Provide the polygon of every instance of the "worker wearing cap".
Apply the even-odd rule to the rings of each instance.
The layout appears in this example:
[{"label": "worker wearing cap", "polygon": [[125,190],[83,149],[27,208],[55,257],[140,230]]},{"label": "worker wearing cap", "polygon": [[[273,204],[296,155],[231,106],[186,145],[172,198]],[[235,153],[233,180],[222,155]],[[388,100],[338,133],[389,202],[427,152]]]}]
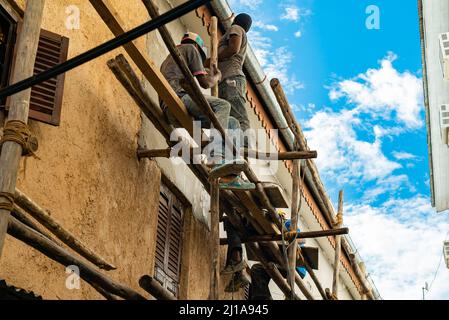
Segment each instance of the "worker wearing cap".
[{"label": "worker wearing cap", "polygon": [[252,24],[252,20],[250,16],[244,13],[236,16],[232,25],[226,33],[222,37],[218,45],[218,67],[223,75],[219,87],[219,97],[231,103],[231,110],[230,115],[239,121],[241,129],[245,134],[244,147],[248,148],[248,142],[246,138],[250,124],[246,107],[246,79],[243,70],[243,66],[246,56],[248,42],[247,37],[247,33],[250,29]]},{"label": "worker wearing cap", "polygon": [[[183,37],[180,44],[177,48],[191,72],[195,77],[202,88],[208,89],[214,86],[221,78],[221,73],[218,68],[213,66],[209,72],[204,68],[204,62],[206,59],[206,54],[203,40],[199,35],[192,32],[188,32]],[[212,124],[209,118],[189,95],[181,85],[185,78],[183,74],[171,55],[168,56],[161,66],[161,72],[165,77],[173,89],[183,102],[191,116],[197,121],[201,121],[201,128],[210,128]],[[225,100],[207,95],[205,97],[214,112],[217,119],[224,129],[240,130],[240,126],[237,120],[230,117],[231,104]],[[221,178],[219,186],[223,189],[250,190],[255,189],[255,184],[242,180],[240,172],[236,173],[226,177]],[[224,162],[224,148],[223,139],[213,139],[209,147],[214,152],[213,157],[215,160],[212,171],[217,170],[224,166],[232,166],[234,162]],[[176,125],[177,121],[169,111],[167,105],[161,100],[161,106],[170,123]]]}]

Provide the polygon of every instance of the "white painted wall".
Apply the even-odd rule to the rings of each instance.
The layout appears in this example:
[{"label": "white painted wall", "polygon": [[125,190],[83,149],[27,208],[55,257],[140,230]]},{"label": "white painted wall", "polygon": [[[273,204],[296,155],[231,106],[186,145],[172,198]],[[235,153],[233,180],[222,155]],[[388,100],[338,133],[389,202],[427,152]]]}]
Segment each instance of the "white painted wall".
[{"label": "white painted wall", "polygon": [[449,0],[423,0],[423,7],[425,38],[425,51],[426,55],[429,108],[430,131],[432,159],[433,163],[432,167],[434,179],[434,187],[435,205],[438,212],[444,211],[449,209],[449,147],[443,142],[440,127],[440,118],[439,109],[441,104],[449,104],[449,82],[443,79],[439,53],[439,41],[438,37],[440,33],[449,32]]}]

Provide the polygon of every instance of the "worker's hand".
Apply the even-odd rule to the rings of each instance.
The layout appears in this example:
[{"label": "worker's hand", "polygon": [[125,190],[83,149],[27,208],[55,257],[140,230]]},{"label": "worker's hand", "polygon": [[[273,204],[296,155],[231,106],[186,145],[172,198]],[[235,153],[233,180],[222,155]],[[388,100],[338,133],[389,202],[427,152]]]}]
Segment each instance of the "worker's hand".
[{"label": "worker's hand", "polygon": [[211,72],[213,77],[215,77],[217,82],[221,81],[222,75],[222,74],[217,65],[215,65],[215,64],[211,66]]}]

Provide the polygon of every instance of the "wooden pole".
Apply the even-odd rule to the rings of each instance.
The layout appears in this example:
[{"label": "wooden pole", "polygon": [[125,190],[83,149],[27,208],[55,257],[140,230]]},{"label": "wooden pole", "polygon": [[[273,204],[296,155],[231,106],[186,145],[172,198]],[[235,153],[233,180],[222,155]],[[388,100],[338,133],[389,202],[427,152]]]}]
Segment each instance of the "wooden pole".
[{"label": "wooden pole", "polygon": [[212,253],[211,276],[210,287],[210,291],[209,300],[218,300],[219,298],[220,262],[220,256],[219,251],[220,247],[219,238],[219,216],[220,212],[219,203],[219,183],[218,179],[213,179],[211,182],[211,191],[210,195],[211,201],[210,207],[211,219],[211,229]]},{"label": "wooden pole", "polygon": [[140,109],[161,133],[169,135],[170,130],[168,124],[163,124],[164,115],[159,106],[156,107],[145,90],[140,90],[142,85],[124,56],[121,54],[114,59],[108,61],[108,66],[127,91],[136,102]]},{"label": "wooden pole", "polygon": [[143,275],[139,280],[139,283],[140,287],[146,291],[158,300],[177,300],[173,294],[168,291],[168,290],[161,286],[159,282],[153,278],[147,275]]},{"label": "wooden pole", "polygon": [[80,277],[89,283],[94,283],[106,291],[114,295],[119,296],[125,299],[138,300],[144,300],[145,298],[135,291],[112,280],[96,270],[61,247],[41,234],[18,221],[14,218],[10,216],[8,227],[8,234],[14,237],[39,251],[51,259],[65,266],[74,265],[78,266],[80,270]]},{"label": "wooden pole", "polygon": [[11,212],[11,216],[15,218],[19,221],[27,226],[32,229],[38,232],[46,237],[51,240],[54,241],[48,233],[46,232],[39,226],[30,218],[28,213],[17,205],[15,205],[13,211]]},{"label": "wooden pole", "polygon": [[[292,192],[291,219],[290,232],[296,232],[298,228],[299,205],[300,189],[300,169],[299,160],[293,160],[293,170],[292,177],[293,175]],[[295,289],[294,282],[295,284],[295,278],[297,258],[297,240],[295,237],[290,243],[288,253],[289,260],[288,271],[289,269],[288,277],[289,283],[292,289],[292,295],[294,295]]]},{"label": "wooden pole", "polygon": [[[213,16],[211,19],[210,26],[211,53],[210,58],[210,65],[211,69],[215,67],[216,68],[218,68],[218,21],[217,17]],[[219,94],[218,89],[218,84],[211,88],[213,89],[211,91],[211,95],[217,98]]]},{"label": "wooden pole", "polygon": [[[231,149],[234,155],[237,151],[233,143],[226,134],[225,129],[228,129],[222,127],[209,103],[205,97],[191,72],[185,60],[179,51],[172,38],[166,26],[161,26],[158,30],[171,55],[181,71],[184,77],[185,81],[189,88],[188,92],[191,98],[208,118],[215,129],[219,131],[227,148]],[[150,16],[154,19],[158,17],[159,15],[158,9],[152,0],[142,0]]]},{"label": "wooden pole", "polygon": [[[283,113],[286,120],[293,133],[295,140],[299,145],[302,151],[308,150],[307,143],[300,124],[297,122],[293,112],[289,104],[284,91],[278,79],[272,79],[270,83],[274,93]],[[305,161],[308,168],[314,183],[322,200],[325,209],[323,212],[331,227],[332,228],[334,221],[332,205],[327,195],[318,173],[315,163],[309,159]]]},{"label": "wooden pole", "polygon": [[[251,150],[243,149],[242,153],[245,157],[257,159],[268,160],[277,160],[282,161],[287,160],[306,159],[317,158],[317,151],[296,151],[290,152],[268,153]],[[142,149],[138,150],[138,158],[170,158],[172,154],[172,148],[167,148],[165,149],[151,149],[153,150]],[[176,156],[182,156],[182,149]],[[191,149],[192,154],[196,149]]]},{"label": "wooden pole", "polygon": [[[348,228],[341,228],[339,229],[333,229],[321,231],[301,232],[296,234],[297,239],[302,239],[317,238],[333,236],[346,234],[350,233]],[[281,241],[283,237],[281,234],[271,234],[267,235],[260,235],[248,237],[242,239],[242,243],[259,242],[264,242]],[[227,245],[227,239],[223,237],[220,241],[220,245]]]},{"label": "wooden pole", "polygon": [[15,199],[16,204],[26,210],[32,217],[38,221],[48,230],[64,243],[82,256],[102,269],[107,270],[116,270],[115,266],[105,261],[105,259],[101,257],[90,249],[70,232],[60,225],[54,218],[49,215],[47,211],[43,209],[21,191],[16,188]]},{"label": "wooden pole", "polygon": [[[12,78],[12,83],[16,83],[33,75],[34,67],[36,56],[40,33],[45,0],[27,0],[25,13],[19,37],[17,43],[17,50],[16,61]],[[4,193],[13,194],[15,189],[22,151],[22,146],[16,142],[10,141],[6,141],[3,145],[0,158],[0,192]],[[11,96],[10,108],[8,117],[8,121],[16,120],[27,123],[28,119],[30,97],[31,93],[31,88]],[[10,215],[10,210],[6,209],[0,209],[0,258],[2,252]],[[0,204],[11,205],[6,197],[0,196]]]},{"label": "wooden pole", "polygon": [[[340,268],[341,246],[341,236],[337,235],[335,238],[336,242],[335,254],[334,263],[333,276],[332,293],[337,299],[338,297],[338,292],[339,278]],[[339,194],[339,199],[337,219],[337,223],[336,227],[341,228],[343,223],[343,201],[344,193],[342,189]]]}]

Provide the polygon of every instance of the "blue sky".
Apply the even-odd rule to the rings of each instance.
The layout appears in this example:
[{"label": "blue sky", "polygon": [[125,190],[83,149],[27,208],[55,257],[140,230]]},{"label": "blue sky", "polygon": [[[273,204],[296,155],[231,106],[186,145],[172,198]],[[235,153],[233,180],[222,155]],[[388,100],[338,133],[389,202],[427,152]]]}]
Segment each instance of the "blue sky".
[{"label": "blue sky", "polygon": [[[436,214],[430,205],[429,171],[422,92],[421,55],[419,37],[417,5],[416,0],[309,0],[283,1],[261,0],[228,0],[235,13],[246,12],[253,16],[254,26],[249,35],[251,45],[269,78],[276,77],[281,80],[296,115],[303,127],[311,149],[318,150],[319,158],[317,164],[332,201],[336,203],[338,190],[345,189],[345,224],[350,227],[351,235],[367,265],[367,269],[384,299],[421,299],[424,282],[432,284],[428,299],[449,299],[449,272],[442,263],[435,278],[435,272],[441,259],[442,243],[449,230],[448,214]],[[374,4],[379,10],[380,29],[368,29],[365,24],[368,16],[365,9]]]}]

